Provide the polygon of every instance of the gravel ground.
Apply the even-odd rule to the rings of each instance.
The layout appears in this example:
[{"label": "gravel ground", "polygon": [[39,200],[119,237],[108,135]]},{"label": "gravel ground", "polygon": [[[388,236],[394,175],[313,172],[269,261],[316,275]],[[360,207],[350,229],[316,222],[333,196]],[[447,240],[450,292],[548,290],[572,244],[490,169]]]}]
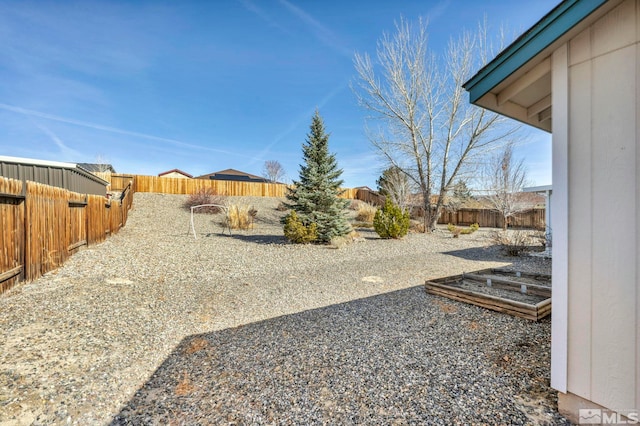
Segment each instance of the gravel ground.
[{"label": "gravel ground", "polygon": [[196,216],[197,240],[189,232],[189,215],[179,208],[185,197],[159,194],[136,194],[127,226],[104,243],[79,252],[62,267],[32,283],[19,285],[0,298],[0,425],[43,424],[199,424],[399,423],[564,424],[565,420],[556,413],[554,393],[549,387],[550,320],[535,323],[428,295],[422,285],[425,280],[480,269],[505,266],[529,272],[549,273],[550,262],[544,258],[506,258],[489,243],[487,230],[453,240],[448,233],[412,234],[399,241],[382,241],[370,230],[361,231],[364,240],[338,248],[285,244],[278,221],[277,199],[240,199],[258,208],[258,222],[253,230],[224,235],[214,216]]}]

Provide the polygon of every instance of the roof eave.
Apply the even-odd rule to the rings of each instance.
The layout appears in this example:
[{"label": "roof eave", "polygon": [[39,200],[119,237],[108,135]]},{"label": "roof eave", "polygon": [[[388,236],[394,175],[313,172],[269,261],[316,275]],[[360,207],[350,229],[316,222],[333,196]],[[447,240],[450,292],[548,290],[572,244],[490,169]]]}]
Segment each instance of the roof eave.
[{"label": "roof eave", "polygon": [[531,28],[504,50],[463,85],[469,93],[471,103],[476,104],[478,100],[491,91],[491,90],[557,40],[608,1],[606,0],[565,0],[546,15]]}]

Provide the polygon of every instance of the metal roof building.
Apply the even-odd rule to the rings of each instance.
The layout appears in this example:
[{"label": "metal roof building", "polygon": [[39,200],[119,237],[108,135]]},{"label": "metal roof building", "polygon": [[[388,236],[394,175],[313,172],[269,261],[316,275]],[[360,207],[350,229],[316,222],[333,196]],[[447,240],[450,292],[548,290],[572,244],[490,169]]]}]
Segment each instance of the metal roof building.
[{"label": "metal roof building", "polygon": [[0,156],[0,176],[20,180],[24,182],[31,181],[62,188],[75,192],[85,194],[106,195],[106,188],[109,183],[73,163],[50,161],[16,157]]}]

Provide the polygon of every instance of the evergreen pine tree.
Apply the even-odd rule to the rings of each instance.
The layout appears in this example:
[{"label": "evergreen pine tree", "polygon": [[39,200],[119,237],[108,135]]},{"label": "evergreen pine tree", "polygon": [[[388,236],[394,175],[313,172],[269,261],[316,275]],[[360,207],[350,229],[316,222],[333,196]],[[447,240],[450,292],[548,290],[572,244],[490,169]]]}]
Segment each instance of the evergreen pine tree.
[{"label": "evergreen pine tree", "polygon": [[310,131],[302,147],[304,164],[300,166],[300,181],[294,181],[294,186],[288,190],[287,197],[289,202],[284,204],[294,211],[305,226],[315,223],[317,227],[318,242],[327,243],[334,237],[348,234],[352,230],[345,215],[345,209],[350,201],[339,198],[340,188],[344,181],[340,179],[343,170],[338,168],[337,162],[334,154],[329,153],[328,144],[329,135],[325,133],[324,124],[317,110],[311,122]]}]

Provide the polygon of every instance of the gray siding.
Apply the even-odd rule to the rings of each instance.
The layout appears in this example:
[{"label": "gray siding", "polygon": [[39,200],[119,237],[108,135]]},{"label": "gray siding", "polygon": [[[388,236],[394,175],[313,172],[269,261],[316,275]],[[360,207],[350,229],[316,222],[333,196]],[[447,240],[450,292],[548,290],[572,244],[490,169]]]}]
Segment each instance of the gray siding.
[{"label": "gray siding", "polygon": [[65,168],[54,166],[21,163],[17,162],[0,160],[0,176],[11,178],[23,181],[32,181],[52,186],[64,188],[71,191],[85,194],[106,195],[106,183],[97,177],[85,171],[75,168]]},{"label": "gray siding", "polygon": [[[640,102],[639,68],[640,60],[640,0],[626,0],[572,39],[568,45],[568,61],[556,66],[565,68],[568,101],[566,113],[558,111],[554,100],[554,144],[556,144],[556,124],[564,120],[567,124],[568,209],[564,213],[568,219],[568,259],[567,389],[571,393],[611,409],[632,409],[640,404],[640,270],[638,263],[640,226],[640,141],[638,137]],[[554,232],[554,262],[557,249]]]}]

